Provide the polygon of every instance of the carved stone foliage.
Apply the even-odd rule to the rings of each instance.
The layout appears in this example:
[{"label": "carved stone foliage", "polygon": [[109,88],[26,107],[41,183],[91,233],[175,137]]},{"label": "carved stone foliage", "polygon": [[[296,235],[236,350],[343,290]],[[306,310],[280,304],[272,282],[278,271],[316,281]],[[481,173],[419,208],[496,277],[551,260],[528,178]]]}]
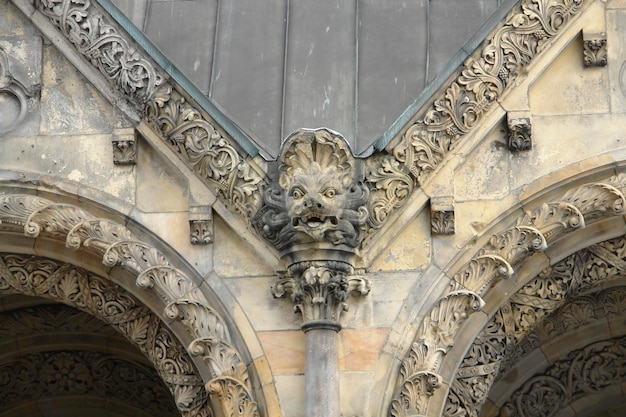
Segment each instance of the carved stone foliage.
[{"label": "carved stone foliage", "polygon": [[92,65],[96,68],[117,88],[138,105],[144,105],[163,79],[155,67],[144,55],[128,42],[126,35],[120,31],[111,18],[103,14],[94,6],[90,0],[34,0],[35,7],[47,17]]},{"label": "carved stone foliage", "polygon": [[[600,218],[621,215],[624,211],[624,197],[618,188],[622,187],[624,179],[621,175],[600,183],[590,183],[573,188],[565,193],[560,199],[529,208],[513,227],[492,236],[470,261],[454,275],[449,293],[441,298],[439,304],[452,294],[465,293],[477,300],[474,305],[482,303],[481,297],[496,283],[513,275],[516,267],[520,265],[534,253],[545,250],[550,242],[563,235]],[[470,351],[459,371],[459,375],[452,385],[445,414],[450,416],[463,415],[476,415],[479,409],[476,405],[482,403],[497,373],[507,345],[520,340],[541,317],[554,310],[562,303],[568,289],[558,277],[546,278],[539,277],[511,298],[494,316]],[[401,415],[424,414],[433,389],[416,391],[412,375],[435,375],[447,351],[453,344],[459,326],[452,327],[447,336],[448,343],[443,346],[432,330],[431,320],[428,315],[418,330],[411,349],[403,361],[397,386],[390,409],[390,415],[397,416]],[[461,313],[455,312],[464,320],[474,309],[466,309]],[[437,303],[431,310],[430,316],[441,310]],[[593,251],[602,251],[602,245],[594,245]],[[623,263],[612,256],[612,265]],[[462,398],[471,399],[467,404]],[[423,368],[414,368],[417,363]],[[428,358],[426,362],[420,356]],[[608,275],[611,271],[602,274]]]},{"label": "carved stone foliage", "polygon": [[255,217],[254,221],[258,231],[281,251],[289,251],[292,246],[297,244],[324,243],[335,246],[342,245],[352,248],[357,247],[363,239],[365,227],[368,217],[367,203],[369,195],[368,191],[357,174],[356,163],[343,137],[327,129],[301,130],[292,135],[283,146],[279,160],[279,180],[266,193],[263,206]]},{"label": "carved stone foliage", "polygon": [[454,206],[452,197],[442,197],[438,198],[432,198],[430,203],[431,217],[431,231],[433,235],[445,235],[454,234],[455,230],[455,225]]},{"label": "carved stone foliage", "polygon": [[369,293],[371,285],[367,279],[354,273],[354,269],[348,264],[340,261],[306,261],[291,265],[286,273],[275,282],[272,287],[272,292],[275,297],[282,297],[289,294],[294,305],[294,310],[302,314],[304,323],[315,321],[332,321],[338,323],[342,312],[348,309],[346,301],[351,292],[355,292],[364,295]]},{"label": "carved stone foliage", "polygon": [[[43,236],[64,241],[66,246],[71,249],[82,248],[101,257],[103,264],[112,267],[118,265],[137,276],[137,285],[154,291],[166,304],[164,314],[171,319],[180,320],[193,340],[188,349],[191,354],[200,356],[215,379],[225,378],[229,384],[242,384],[242,391],[247,393],[246,401],[252,405],[248,409],[257,409],[251,394],[247,369],[240,355],[232,344],[227,325],[213,307],[207,303],[206,298],[194,282],[181,271],[171,265],[165,256],[155,248],[135,238],[131,232],[123,226],[107,219],[95,217],[75,206],[55,203],[38,197],[26,195],[0,196],[0,228],[22,233],[30,237]],[[42,290],[36,281],[20,291],[33,295]],[[193,390],[184,390],[179,394],[185,398],[196,395]],[[240,405],[231,403],[232,410],[236,410]]]},{"label": "carved stone foliage", "polygon": [[394,156],[405,165],[417,180],[422,181],[438,166],[448,152],[455,147],[458,142],[480,122],[489,108],[502,94],[507,86],[511,84],[519,77],[521,72],[570,19],[580,11],[583,0],[530,0],[521,2],[509,15],[505,21],[483,45],[479,50],[465,61],[459,75],[441,97],[437,98],[429,109],[418,117],[405,131],[400,141],[393,150]]},{"label": "carved stone foliage", "polygon": [[626,381],[626,337],[621,337],[591,344],[584,348],[570,352],[566,357],[555,362],[541,375],[537,375],[524,382],[520,388],[512,394],[511,400],[503,405],[500,413],[500,417],[522,417],[539,416],[552,417],[557,415],[572,402],[587,395],[596,393],[601,390],[613,385],[619,385]]},{"label": "carved stone foliage", "polygon": [[585,67],[596,66],[606,66],[608,62],[607,51],[606,45],[607,41],[606,34],[602,33],[592,34],[583,33],[583,60]]},{"label": "carved stone foliage", "polygon": [[536,324],[528,334],[510,349],[508,350],[500,369],[500,375],[504,375],[520,359],[545,343],[567,332],[603,319],[622,316],[626,310],[626,288],[619,286],[573,298],[554,312]]},{"label": "carved stone foliage", "polygon": [[10,68],[8,55],[4,49],[0,46],[0,98],[2,105],[0,108],[0,135],[11,131],[17,127],[24,119],[29,109],[29,103],[31,98],[35,95],[36,91],[30,90],[14,77]]},{"label": "carved stone foliage", "polygon": [[189,220],[190,228],[190,240],[191,244],[197,245],[208,244],[213,242],[213,222],[210,218],[206,220]]},{"label": "carved stone foliage", "polygon": [[511,112],[507,114],[507,128],[508,126],[507,141],[509,150],[514,151],[526,151],[532,149],[532,126],[530,116],[530,112]]},{"label": "carved stone foliage", "polygon": [[601,317],[623,312],[626,305],[626,296],[623,287],[610,289],[597,294],[577,298],[565,304],[571,298],[594,287],[607,280],[619,278],[626,272],[626,263],[621,256],[626,245],[623,237],[591,246],[570,256],[544,271],[515,294],[497,311],[473,343],[458,371],[449,393],[444,416],[478,416],[481,407],[492,385],[499,373],[504,372],[514,365],[520,357],[539,347],[541,343],[579,326]]},{"label": "carved stone foliage", "polygon": [[113,148],[113,162],[117,165],[136,165],[137,155],[135,131],[132,129],[114,129],[112,142]]},{"label": "carved stone foliage", "polygon": [[78,396],[100,397],[123,402],[129,406],[138,407],[150,415],[161,417],[172,417],[179,414],[171,402],[162,401],[171,395],[164,386],[154,381],[154,371],[146,366],[124,358],[93,351],[68,350],[29,354],[0,364],[0,396],[3,400],[0,404],[0,412],[12,409],[25,402],[57,397]]},{"label": "carved stone foliage", "polygon": [[433,308],[423,322],[420,328],[420,336],[412,345],[410,353],[403,362],[400,372],[400,390],[396,392],[390,408],[389,415],[396,417],[404,416],[425,415],[430,397],[436,388],[440,386],[441,378],[437,373],[442,358],[454,344],[454,336],[470,314],[481,309],[484,303],[479,296],[469,291],[455,291],[442,298]]},{"label": "carved stone foliage", "polygon": [[171,333],[149,309],[140,305],[132,296],[101,278],[68,264],[60,264],[49,259],[20,255],[5,255],[0,258],[0,291],[6,293],[16,293],[48,298],[77,308],[99,318],[124,335],[150,359],[164,382],[168,384],[180,411],[185,415],[211,415],[204,411],[206,400],[202,379],[197,374],[192,362],[184,348]]},{"label": "carved stone foliage", "polygon": [[121,335],[110,326],[103,321],[94,316],[66,306],[61,304],[49,304],[33,307],[21,308],[17,310],[13,310],[0,314],[0,339],[15,337],[32,334],[36,332],[40,334],[43,333],[59,331],[72,332],[89,332],[96,333],[112,337],[121,337]]},{"label": "carved stone foliage", "polygon": [[201,179],[205,181],[233,210],[247,219],[252,217],[260,206],[264,187],[264,180],[239,153],[228,138],[224,136],[213,121],[208,119],[176,90],[167,84],[159,89],[149,102],[145,110],[146,122],[153,127],[179,155]]}]

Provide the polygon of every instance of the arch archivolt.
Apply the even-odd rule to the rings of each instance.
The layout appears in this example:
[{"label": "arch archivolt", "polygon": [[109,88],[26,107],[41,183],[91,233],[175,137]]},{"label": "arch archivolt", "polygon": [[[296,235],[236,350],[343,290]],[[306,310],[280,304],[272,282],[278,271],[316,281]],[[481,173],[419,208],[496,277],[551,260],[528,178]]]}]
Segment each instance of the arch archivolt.
[{"label": "arch archivolt", "polygon": [[[148,305],[161,305],[161,311],[153,311],[132,295],[107,279],[100,277],[70,263],[60,263],[51,259],[12,254],[4,255],[0,262],[0,291],[52,298],[95,315],[121,332],[147,355],[173,394],[177,405],[183,415],[215,416],[230,415],[253,416],[260,414],[252,393],[252,383],[243,356],[235,347],[227,322],[208,301],[199,283],[171,263],[160,250],[139,238],[124,226],[110,219],[97,217],[73,204],[58,203],[33,194],[0,194],[0,232],[10,238],[5,240],[8,247],[20,236],[35,240],[30,242],[31,248],[37,248],[37,242],[62,242],[66,250],[73,251],[76,262],[89,264],[90,259],[98,259],[102,265],[94,269],[109,269],[111,279],[125,280],[113,271],[120,266],[126,275],[134,276],[136,284],[141,290],[133,293],[147,292]],[[190,342],[185,347],[180,341]]]},{"label": "arch archivolt", "polygon": [[[598,243],[611,238],[624,235],[626,228],[623,217],[626,176],[620,174],[592,182],[565,181],[559,186],[522,204],[521,215],[513,218],[509,216],[477,240],[473,254],[461,253],[453,267],[440,277],[440,281],[449,280],[450,284],[424,316],[401,364],[389,412],[393,416],[418,415],[477,415],[477,404],[482,404],[501,365],[502,351],[525,336],[540,319],[559,307],[571,291],[579,291],[583,284],[580,278],[570,278],[566,286],[564,275],[556,273],[566,265],[571,265],[570,275],[581,269],[590,268],[587,278],[594,281],[603,280],[601,274],[615,275],[616,271],[600,268],[609,261],[597,256],[613,253],[614,269],[622,266],[619,249],[606,247],[612,242]],[[470,403],[458,399],[460,379],[480,380],[482,385],[470,381],[461,396]],[[575,260],[585,246],[592,263],[585,266]],[[478,343],[472,343],[480,334],[485,338]],[[464,362],[466,353],[476,359]]]}]

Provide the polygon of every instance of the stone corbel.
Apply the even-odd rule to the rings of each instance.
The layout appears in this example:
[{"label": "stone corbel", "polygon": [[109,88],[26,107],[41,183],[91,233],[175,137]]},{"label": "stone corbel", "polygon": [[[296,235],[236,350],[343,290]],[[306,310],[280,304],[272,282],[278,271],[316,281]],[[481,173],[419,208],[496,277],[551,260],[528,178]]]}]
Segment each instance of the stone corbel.
[{"label": "stone corbel", "polygon": [[507,114],[507,125],[508,129],[507,136],[507,142],[509,150],[513,152],[532,150],[532,128],[530,111],[509,111]]},{"label": "stone corbel", "polygon": [[134,128],[125,128],[123,129],[114,129],[112,137],[113,157],[113,161],[115,165],[136,165],[136,134]]},{"label": "stone corbel", "polygon": [[434,235],[450,235],[455,233],[455,219],[453,199],[452,197],[435,197],[430,199],[431,223],[431,233]]},{"label": "stone corbel", "polygon": [[213,232],[213,221],[212,206],[190,206],[189,211],[190,239],[191,244],[196,245],[205,245],[213,242],[214,235]]},{"label": "stone corbel", "polygon": [[598,66],[606,66],[608,62],[607,51],[607,40],[606,33],[602,32],[598,33],[589,33],[583,32],[583,59],[585,67]]}]

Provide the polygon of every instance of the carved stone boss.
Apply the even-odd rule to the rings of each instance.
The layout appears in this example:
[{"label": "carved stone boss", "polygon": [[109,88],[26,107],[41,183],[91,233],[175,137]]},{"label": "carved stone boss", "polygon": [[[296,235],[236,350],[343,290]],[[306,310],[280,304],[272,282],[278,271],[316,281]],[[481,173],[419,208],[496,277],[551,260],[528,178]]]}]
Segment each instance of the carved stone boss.
[{"label": "carved stone boss", "polygon": [[369,284],[366,279],[354,274],[353,260],[358,247],[364,238],[369,214],[368,208],[369,190],[362,182],[357,165],[343,137],[328,129],[306,130],[302,129],[290,136],[284,144],[278,160],[278,179],[267,189],[263,205],[254,218],[254,223],[259,233],[276,246],[288,268],[271,287],[275,297],[290,295],[296,312],[302,313],[303,323],[302,328],[306,334],[307,353],[305,373],[306,387],[305,411],[307,416],[339,416],[338,369],[336,334],[341,328],[340,315],[347,307],[345,301],[352,291],[368,294]]}]

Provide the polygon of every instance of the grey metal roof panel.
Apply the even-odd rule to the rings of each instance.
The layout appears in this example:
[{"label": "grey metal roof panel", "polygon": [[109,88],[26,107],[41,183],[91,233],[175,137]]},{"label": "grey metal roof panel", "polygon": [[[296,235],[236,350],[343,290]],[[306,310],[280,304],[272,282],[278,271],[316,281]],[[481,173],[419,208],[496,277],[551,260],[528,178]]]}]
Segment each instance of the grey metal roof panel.
[{"label": "grey metal roof panel", "polygon": [[[445,80],[446,68],[454,69],[467,55],[461,48],[472,49],[515,3],[502,0],[136,0],[112,0],[201,92],[239,128],[242,142],[249,135],[267,157],[276,157],[282,140],[291,132],[301,127],[327,127],[340,132],[347,138],[356,153],[364,153],[375,143],[379,148],[398,132],[407,117],[415,112],[433,86]],[[487,27],[468,46],[467,41],[482,26]]]}]

